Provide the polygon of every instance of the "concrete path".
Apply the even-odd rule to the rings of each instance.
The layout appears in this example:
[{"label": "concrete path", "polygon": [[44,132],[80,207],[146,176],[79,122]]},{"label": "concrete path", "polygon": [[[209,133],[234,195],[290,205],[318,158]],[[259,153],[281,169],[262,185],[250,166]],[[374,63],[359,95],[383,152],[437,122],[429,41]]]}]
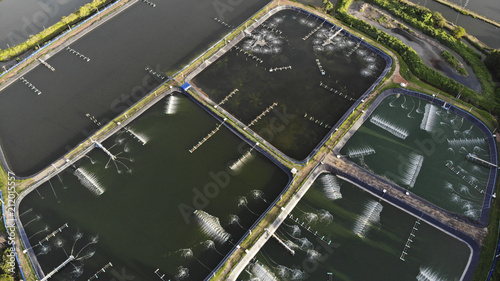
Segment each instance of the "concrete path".
[{"label": "concrete path", "polygon": [[248,264],[260,250],[264,245],[268,241],[291,212],[307,192],[312,185],[315,180],[322,171],[318,169],[314,169],[312,173],[307,176],[306,180],[298,192],[294,194],[292,198],[287,205],[280,208],[281,212],[272,224],[267,228],[265,230],[264,234],[253,244],[251,248],[245,250],[246,254],[233,269],[229,276],[227,280],[232,281],[238,280],[237,278]]}]

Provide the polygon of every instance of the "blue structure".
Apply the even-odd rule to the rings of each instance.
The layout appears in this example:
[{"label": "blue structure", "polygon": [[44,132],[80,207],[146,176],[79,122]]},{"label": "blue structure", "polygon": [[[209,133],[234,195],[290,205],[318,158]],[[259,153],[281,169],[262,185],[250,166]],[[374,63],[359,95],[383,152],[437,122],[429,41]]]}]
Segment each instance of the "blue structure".
[{"label": "blue structure", "polygon": [[188,89],[192,87],[191,84],[190,84],[186,82],[187,83],[184,83],[181,87],[181,88],[184,92],[188,90]]}]

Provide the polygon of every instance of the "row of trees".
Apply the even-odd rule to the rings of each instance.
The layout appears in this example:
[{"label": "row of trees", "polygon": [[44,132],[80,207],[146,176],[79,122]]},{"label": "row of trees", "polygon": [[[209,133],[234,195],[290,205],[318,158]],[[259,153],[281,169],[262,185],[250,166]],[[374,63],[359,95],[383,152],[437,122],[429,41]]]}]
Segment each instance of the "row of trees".
[{"label": "row of trees", "polygon": [[24,42],[4,50],[0,50],[0,61],[8,60],[16,57],[23,53],[40,45],[50,40],[71,26],[79,22],[83,19],[91,15],[100,8],[110,2],[110,0],[94,0],[90,3],[88,3],[75,12],[66,17],[62,17],[61,21],[60,21],[37,34],[32,36]]},{"label": "row of trees", "polygon": [[465,59],[468,64],[477,64],[473,68],[480,81],[483,86],[484,94],[476,92],[464,86],[456,81],[441,74],[424,64],[421,59],[415,51],[400,40],[376,28],[371,25],[348,14],[347,9],[352,0],[339,0],[337,7],[337,18],[375,39],[397,52],[404,60],[414,75],[418,77],[422,80],[448,93],[456,95],[461,92],[461,98],[465,101],[487,110],[494,111],[498,110],[498,104],[494,96],[494,90],[491,76],[487,68],[481,60],[481,56],[465,45],[443,30],[434,27],[438,24],[443,24],[439,14],[428,11],[430,10],[420,9],[394,1],[384,0],[367,0],[378,5],[420,29],[430,36],[437,38],[442,42],[446,42],[446,46],[452,46],[455,51]]},{"label": "row of trees", "polygon": [[485,63],[488,68],[495,77],[499,80],[500,80],[500,49],[498,49],[493,51],[486,57]]},{"label": "row of trees", "polygon": [[[12,263],[8,262],[11,260],[9,254],[10,254],[8,248],[3,245],[4,249],[0,250],[0,280],[5,281],[11,281],[20,280],[15,278],[11,271],[12,271]],[[17,263],[15,263],[15,269],[17,272]]]},{"label": "row of trees", "polygon": [[323,3],[325,12],[329,13],[330,12],[333,10],[334,6],[332,2],[327,0],[323,0],[322,3]]},{"label": "row of trees", "polygon": [[402,19],[412,26],[420,30],[425,34],[438,40],[444,45],[457,52],[474,71],[480,82],[484,92],[488,96],[494,101],[494,88],[492,78],[490,73],[481,59],[481,55],[476,53],[473,49],[469,47],[459,39],[465,34],[465,29],[458,26],[453,29],[451,35],[437,25],[436,22],[442,25],[442,15],[436,12],[432,13],[429,9],[411,5],[395,0],[368,0],[390,12],[394,15]]}]

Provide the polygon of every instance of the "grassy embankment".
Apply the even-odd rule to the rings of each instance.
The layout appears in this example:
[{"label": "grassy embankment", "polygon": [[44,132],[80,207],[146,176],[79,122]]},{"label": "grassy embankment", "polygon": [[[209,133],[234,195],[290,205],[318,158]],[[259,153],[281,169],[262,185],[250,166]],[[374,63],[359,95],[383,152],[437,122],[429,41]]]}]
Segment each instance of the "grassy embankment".
[{"label": "grassy embankment", "polygon": [[[494,84],[490,73],[481,59],[481,55],[475,52],[475,50],[469,47],[462,42],[459,38],[455,38],[447,32],[449,31],[453,32],[455,28],[461,28],[447,22],[442,29],[436,25],[435,19],[436,13],[432,12],[426,8],[421,7],[406,0],[369,0],[399,17],[412,26],[423,32],[425,34],[436,39],[442,44],[457,52],[473,70],[482,86],[483,90],[482,94],[486,96],[486,103],[492,102],[493,109],[489,109],[488,106],[481,106],[485,109],[498,112],[498,101],[495,97],[494,92]],[[481,52],[486,50],[480,47]]]},{"label": "grassy embankment", "polygon": [[[12,265],[7,262],[11,259],[8,255],[10,252],[10,245],[8,245],[8,236],[3,219],[3,213],[2,216],[2,220],[0,223],[0,235],[5,237],[6,240],[0,248],[2,248],[0,251],[0,281],[7,281],[22,280],[20,272],[17,263],[13,269]],[[0,164],[0,189],[2,193],[5,201],[6,193],[7,195],[8,178],[7,173],[4,168]],[[14,273],[11,271],[14,270]]]},{"label": "grassy embankment", "polygon": [[491,112],[495,112],[499,111],[499,106],[494,95],[494,87],[491,75],[480,58],[473,50],[441,29],[432,27],[432,14],[425,10],[420,10],[397,1],[383,0],[369,0],[392,13],[428,35],[437,39],[442,43],[455,51],[464,58],[467,63],[472,67],[483,88],[484,93],[478,93],[466,87],[452,79],[444,76],[433,69],[425,65],[416,52],[411,48],[403,43],[398,39],[370,25],[362,20],[357,19],[347,13],[347,7],[353,1],[347,0],[339,2],[337,18],[357,29],[363,33],[373,38],[378,38],[378,42],[380,42],[396,52],[401,56],[409,67],[412,73],[425,82],[445,92],[457,96],[460,92],[460,98],[464,101]]},{"label": "grassy embankment", "polygon": [[[260,223],[258,228],[263,227],[270,224],[276,217],[279,213],[279,210],[275,210],[273,209],[269,215]],[[223,46],[224,42],[222,42],[214,48],[212,52],[208,52],[192,65],[195,67],[203,62],[207,58],[211,56],[219,48]],[[147,97],[144,100],[126,112],[131,115],[142,107],[145,103],[149,102]],[[72,152],[67,155],[67,158],[78,154],[84,148],[81,148],[92,144],[82,143],[79,147]],[[104,134],[110,130],[115,126],[112,121],[107,127],[100,130],[96,135],[97,136]],[[355,122],[359,115],[352,115],[348,121],[343,124],[341,128],[343,129],[344,125],[348,127]],[[245,247],[252,244],[259,236],[250,237],[241,244]],[[123,114],[114,121],[125,119],[124,114]],[[287,199],[292,198],[287,196],[279,202],[287,202]],[[300,187],[302,181],[296,184],[292,183],[292,186]],[[230,35],[227,40],[231,40],[231,36]],[[235,32],[233,37],[237,35],[237,32]],[[247,135],[250,139],[254,139],[252,137]],[[295,193],[287,193],[292,195]],[[294,192],[293,189],[293,188],[290,189]],[[183,77],[183,75],[178,75]],[[152,96],[150,94],[149,98]],[[192,69],[191,67],[188,69]],[[258,17],[259,15],[255,16]]]},{"label": "grassy embankment", "polygon": [[[495,257],[496,251],[498,245],[500,220],[500,203],[497,199],[492,202],[489,220],[488,230],[488,234],[486,238],[483,243],[480,258],[479,263],[475,271],[474,281],[484,281],[488,276],[493,262]],[[500,280],[500,262],[497,262],[494,272],[490,280]],[[498,182],[496,190],[498,190]]]},{"label": "grassy embankment", "polygon": [[[114,129],[117,127],[118,122],[123,123],[127,120],[134,117],[135,114],[154,99],[155,99],[157,94],[159,95],[170,88],[170,86],[178,86],[175,81],[170,82],[170,83],[163,85],[156,91],[158,93],[152,93],[144,98],[140,101],[117,117],[106,125],[100,128],[97,132],[92,135],[92,139],[98,139],[107,135]],[[190,67],[186,68],[183,72],[178,74],[177,78],[184,77],[184,73],[188,73],[201,64],[205,60],[225,45],[225,42],[221,42],[214,47],[214,48],[207,52],[196,61],[192,63]],[[80,143],[80,144],[71,151],[64,155],[64,159],[72,159],[79,156],[84,150],[93,145],[90,139]],[[33,178],[16,181],[19,193],[37,181]],[[4,178],[0,178],[0,186],[6,193],[6,172],[2,169]],[[51,175],[54,171],[51,165],[39,173],[39,175]],[[230,36],[226,37],[228,41],[237,36],[238,33],[245,28],[241,27]],[[262,12],[253,17],[254,20],[260,17],[266,13]]]},{"label": "grassy embankment", "polygon": [[452,67],[460,74],[464,76],[468,75],[465,69],[462,64],[458,61],[459,60],[448,51],[444,50],[441,54],[441,57]]},{"label": "grassy embankment", "polygon": [[42,44],[50,40],[67,29],[79,22],[95,13],[100,8],[112,1],[108,0],[95,0],[81,7],[75,12],[67,16],[63,16],[60,21],[47,28],[35,35],[29,36],[31,37],[24,42],[4,50],[0,50],[0,61],[5,61],[16,57],[33,48],[38,48]]},{"label": "grassy embankment", "polygon": [[[424,64],[416,52],[411,48],[404,44],[398,39],[376,28],[361,20],[355,18],[347,13],[347,8],[353,0],[345,0],[338,3],[336,17],[345,23],[357,29],[364,34],[376,39],[379,43],[395,51],[406,64],[411,73],[419,79],[435,88],[441,93],[452,93],[448,96],[456,96],[460,93],[460,98],[464,101],[483,109],[484,110],[474,110],[475,115],[479,116],[483,119],[490,120],[487,124],[495,124],[492,128],[496,127],[496,122],[487,111],[496,113],[499,107],[493,92],[493,83],[491,77],[483,62],[478,59],[479,54],[469,55],[469,57],[473,57],[479,60],[479,64],[473,68],[480,80],[484,76],[483,82],[487,82],[486,86],[489,90],[482,93],[475,92],[452,79],[444,76]],[[476,68],[479,68],[481,75],[477,74]],[[460,46],[466,46],[461,42],[457,41]],[[466,47],[468,51],[475,52],[470,48]],[[463,108],[471,108],[466,106],[460,106]],[[392,3],[399,2],[394,0]],[[402,71],[401,74],[407,74]]]},{"label": "grassy embankment", "polygon": [[500,22],[491,19],[487,17],[481,15],[475,12],[465,8],[466,7],[451,2],[446,0],[435,0],[435,1],[447,6],[464,15],[483,20],[484,21],[495,26],[500,27]]},{"label": "grassy embankment", "polygon": [[[280,206],[286,206],[293,197],[300,189],[309,176],[312,171],[312,168],[318,163],[320,155],[322,155],[331,149],[362,115],[363,110],[369,106],[372,100],[360,104],[353,114],[352,114],[342,124],[334,134],[325,144],[312,159],[305,163],[304,167],[291,163],[284,159],[278,156],[278,159],[284,164],[289,167],[295,167],[301,171],[299,175],[294,178],[290,185],[289,189],[277,203],[259,223],[251,234],[240,245],[242,249],[249,249],[264,234],[263,230],[271,225],[276,219],[281,212]],[[231,267],[238,263],[238,261],[246,254],[241,250],[236,252],[222,267],[217,273],[215,279],[222,278],[228,276]],[[246,132],[239,130],[249,138],[253,140],[253,136],[249,135]],[[264,147],[265,150],[276,156],[269,148]],[[394,65],[393,65],[389,74],[389,77],[394,71]],[[308,10],[312,7],[302,7]]]}]

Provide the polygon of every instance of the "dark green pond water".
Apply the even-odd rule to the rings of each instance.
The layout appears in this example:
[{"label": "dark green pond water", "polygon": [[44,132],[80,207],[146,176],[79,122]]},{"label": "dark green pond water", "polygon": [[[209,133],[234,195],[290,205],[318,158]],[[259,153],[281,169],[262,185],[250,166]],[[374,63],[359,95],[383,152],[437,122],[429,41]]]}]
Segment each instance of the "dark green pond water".
[{"label": "dark green pond water", "polygon": [[[297,251],[293,257],[274,239],[269,240],[257,255],[258,265],[249,265],[241,276],[242,280],[252,280],[258,276],[263,280],[339,280],[347,281],[370,280],[448,280],[459,280],[467,266],[470,253],[469,247],[463,242],[453,237],[364,191],[357,187],[330,174],[323,174],[317,180],[292,212],[293,218],[298,218],[298,222],[288,217],[275,234]],[[335,199],[333,194],[341,193],[341,198]],[[401,261],[403,249],[406,253]],[[411,247],[405,249],[407,242]]]},{"label": "dark green pond water", "polygon": [[[138,140],[123,132],[102,143],[118,160],[112,161],[101,149],[94,149],[89,156],[32,192],[20,204],[20,214],[31,244],[43,269],[46,274],[61,263],[72,253],[77,259],[54,276],[51,280],[87,280],[110,261],[113,267],[100,274],[99,279],[110,280],[123,272],[137,280],[157,280],[154,271],[158,269],[170,279],[175,280],[201,280],[209,274],[277,196],[287,186],[288,178],[286,173],[255,150],[237,169],[230,170],[230,166],[251,148],[224,126],[192,154],[188,150],[216,126],[217,121],[185,97],[176,94],[168,107],[164,99],[128,127],[147,143],[143,146]],[[69,226],[41,246],[38,242],[65,223]],[[207,212],[198,218],[192,213],[196,208]],[[221,232],[221,228],[230,235],[229,239]],[[105,192],[96,196],[96,188]],[[220,221],[219,226],[215,222],[217,217]]]},{"label": "dark green pond water", "polygon": [[359,165],[379,175],[386,177],[404,188],[444,209],[475,220],[480,219],[489,172],[489,168],[467,159],[467,154],[471,153],[486,161],[490,161],[490,150],[484,134],[480,129],[464,118],[419,98],[402,95],[391,95],[384,99],[372,114],[370,120],[366,121],[341,150],[341,153]]},{"label": "dark green pond water", "polygon": [[309,15],[292,10],[285,10],[277,13],[264,22],[265,26],[260,26],[252,32],[252,36],[244,39],[228,52],[194,78],[193,83],[204,91],[216,103],[220,102],[235,89],[240,90],[221,106],[247,125],[269,106],[276,102],[278,111],[287,113],[288,121],[283,127],[279,127],[271,136],[264,130],[272,124],[272,119],[265,116],[251,128],[284,153],[292,158],[301,160],[307,157],[354,103],[378,78],[386,66],[385,60],[362,44],[358,46],[359,40],[348,37],[342,33],[332,37],[339,29]]}]

